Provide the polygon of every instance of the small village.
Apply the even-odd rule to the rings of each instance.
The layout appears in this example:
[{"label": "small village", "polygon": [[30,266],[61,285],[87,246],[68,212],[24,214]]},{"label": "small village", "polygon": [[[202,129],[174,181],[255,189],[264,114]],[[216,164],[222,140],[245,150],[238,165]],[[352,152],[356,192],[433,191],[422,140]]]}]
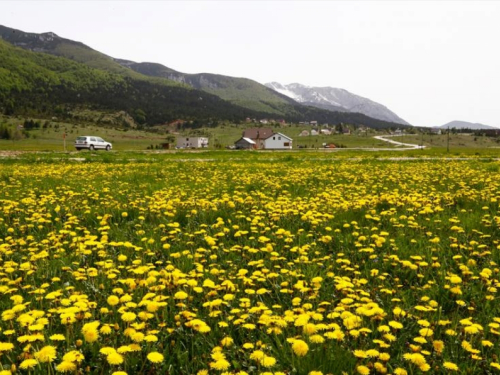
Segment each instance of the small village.
[{"label": "small village", "polygon": [[[274,130],[270,127],[262,127],[262,124],[268,124],[268,120],[260,120],[261,127],[252,127],[243,130],[240,138],[234,140],[232,144],[224,146],[226,149],[239,150],[289,150],[294,148],[293,138],[286,134],[287,130],[285,129],[281,131]],[[319,127],[316,121],[312,121],[307,123],[300,123],[299,126],[309,125],[312,127],[307,130],[301,130],[298,135],[301,139],[307,137],[338,135],[348,135],[355,134],[359,136],[367,135],[369,129],[364,127],[359,127],[354,131],[349,127],[342,124],[335,126],[329,126],[325,124]],[[192,136],[188,135],[177,135],[175,149],[197,149],[208,148],[210,144],[208,136],[196,135]],[[338,146],[332,143],[326,143],[321,143],[321,148],[337,148]],[[391,133],[395,135],[400,135],[404,134],[404,130],[398,129]],[[173,147],[168,143],[164,143],[161,147],[167,149]],[[303,148],[307,146],[296,143],[295,148]]]},{"label": "small village", "polygon": [[[279,132],[275,132],[270,128],[250,128],[244,130],[241,138],[235,141],[234,145],[227,147],[231,149],[245,150],[256,149],[281,150],[292,149],[292,144],[293,140],[288,136]],[[205,137],[190,137],[178,136],[176,148],[180,149],[199,148],[207,148],[209,144],[209,138]]]}]

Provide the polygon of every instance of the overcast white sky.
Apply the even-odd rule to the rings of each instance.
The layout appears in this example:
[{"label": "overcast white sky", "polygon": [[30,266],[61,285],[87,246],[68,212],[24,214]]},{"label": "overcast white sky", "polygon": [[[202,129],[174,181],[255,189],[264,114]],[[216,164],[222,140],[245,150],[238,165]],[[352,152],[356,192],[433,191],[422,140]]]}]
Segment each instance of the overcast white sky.
[{"label": "overcast white sky", "polygon": [[158,62],[177,70],[189,73],[208,72],[250,78],[262,83],[273,81],[284,83],[296,82],[312,86],[329,86],[343,88],[381,103],[412,124],[427,126],[440,125],[453,120],[477,122],[500,127],[500,2],[458,1],[429,2],[363,1],[338,2],[288,1],[224,1],[182,2],[112,1],[57,2],[45,1],[0,1],[0,24],[25,31],[38,33],[52,31],[60,36],[79,41],[110,56],[138,61]]}]

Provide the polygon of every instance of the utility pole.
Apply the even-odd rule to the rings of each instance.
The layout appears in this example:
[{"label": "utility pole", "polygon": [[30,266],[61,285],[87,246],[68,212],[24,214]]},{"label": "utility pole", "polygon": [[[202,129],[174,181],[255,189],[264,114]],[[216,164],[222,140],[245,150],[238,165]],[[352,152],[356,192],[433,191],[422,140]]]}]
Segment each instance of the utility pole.
[{"label": "utility pole", "polygon": [[448,125],[447,138],[447,153],[449,153],[449,146],[450,134],[450,130]]}]

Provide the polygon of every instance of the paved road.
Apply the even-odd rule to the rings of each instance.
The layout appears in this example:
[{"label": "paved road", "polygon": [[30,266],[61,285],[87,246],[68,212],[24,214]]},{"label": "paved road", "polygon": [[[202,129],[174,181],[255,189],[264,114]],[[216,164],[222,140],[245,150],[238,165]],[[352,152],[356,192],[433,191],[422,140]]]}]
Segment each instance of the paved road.
[{"label": "paved road", "polygon": [[388,142],[395,145],[402,146],[413,149],[420,149],[425,148],[425,146],[416,144],[406,143],[400,142],[390,139],[387,138],[392,137],[397,137],[401,135],[385,135],[383,136],[374,136],[375,139],[383,141]]}]

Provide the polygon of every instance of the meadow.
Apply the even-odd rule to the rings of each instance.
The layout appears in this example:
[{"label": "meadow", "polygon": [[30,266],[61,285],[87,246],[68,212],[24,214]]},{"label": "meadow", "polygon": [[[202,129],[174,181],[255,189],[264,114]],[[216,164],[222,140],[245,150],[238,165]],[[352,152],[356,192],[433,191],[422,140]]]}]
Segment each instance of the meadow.
[{"label": "meadow", "polygon": [[499,236],[500,162],[491,158],[382,158],[367,154],[350,157],[321,153],[227,153],[197,154],[148,155],[105,153],[76,160],[67,154],[39,154],[0,159],[0,373],[58,374],[261,374],[265,375],[376,374],[492,374],[500,372]]}]

